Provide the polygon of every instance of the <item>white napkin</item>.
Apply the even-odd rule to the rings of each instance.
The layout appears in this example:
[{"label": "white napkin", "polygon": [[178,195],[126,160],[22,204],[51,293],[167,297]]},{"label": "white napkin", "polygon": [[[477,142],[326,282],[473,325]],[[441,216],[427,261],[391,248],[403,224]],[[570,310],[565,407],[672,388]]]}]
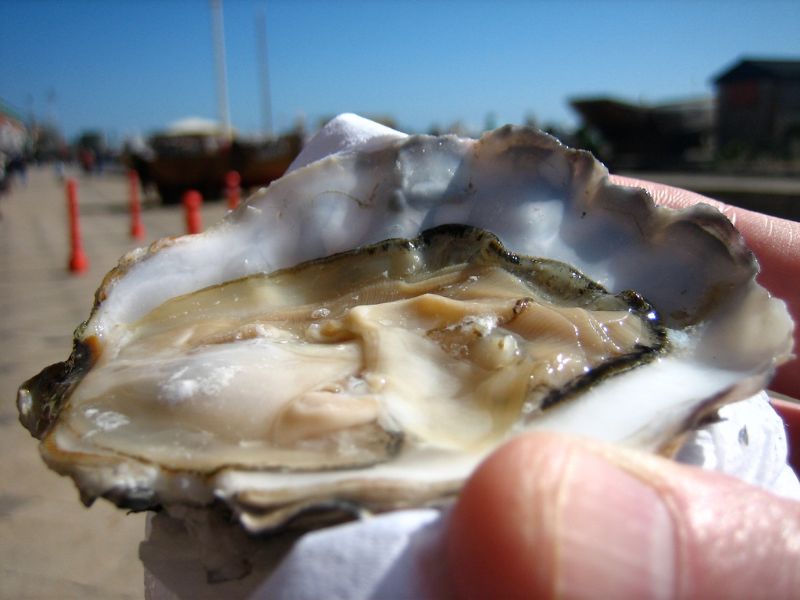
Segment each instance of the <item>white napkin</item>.
[{"label": "white napkin", "polygon": [[[450,597],[439,546],[445,514],[430,509],[400,511],[306,534],[292,544],[284,540],[262,545],[221,532],[212,544],[219,545],[223,542],[253,565],[250,574],[240,580],[208,585],[201,565],[203,550],[198,541],[202,534],[190,534],[182,522],[162,514],[148,520],[147,538],[139,551],[145,566],[146,598],[153,600],[227,598],[294,600],[351,600],[416,598],[435,600]],[[677,457],[680,461],[724,472],[787,497],[800,499],[800,484],[786,461],[787,445],[783,422],[769,404],[767,394],[763,392],[749,399],[726,406],[720,412],[720,421],[697,430],[684,444]],[[295,169],[334,153],[368,147],[375,147],[406,135],[352,114],[344,114],[334,119],[312,138],[289,169]],[[278,552],[285,546],[291,548],[284,556]]]}]

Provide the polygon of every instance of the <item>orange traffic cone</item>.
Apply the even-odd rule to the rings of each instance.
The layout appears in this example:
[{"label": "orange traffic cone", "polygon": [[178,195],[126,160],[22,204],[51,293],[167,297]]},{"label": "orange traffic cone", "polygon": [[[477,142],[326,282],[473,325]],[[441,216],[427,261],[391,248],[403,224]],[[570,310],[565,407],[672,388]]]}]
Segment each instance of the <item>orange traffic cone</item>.
[{"label": "orange traffic cone", "polygon": [[192,234],[198,233],[202,231],[202,218],[200,209],[202,205],[202,196],[198,191],[192,190],[188,190],[183,197],[183,203],[185,210],[187,233]]},{"label": "orange traffic cone", "polygon": [[238,172],[234,171],[231,171],[226,174],[225,180],[226,186],[226,191],[228,202],[228,206],[231,210],[236,209],[240,201],[241,191],[241,178]]},{"label": "orange traffic cone", "polygon": [[135,239],[140,240],[145,238],[145,229],[141,219],[140,187],[138,173],[133,169],[128,172],[129,182],[129,204],[131,221],[130,236]]},{"label": "orange traffic cone", "polygon": [[85,253],[83,249],[80,230],[77,183],[75,179],[69,178],[66,183],[66,193],[67,197],[70,231],[71,253],[69,263],[69,270],[73,273],[78,274],[83,273],[88,269],[89,263]]}]

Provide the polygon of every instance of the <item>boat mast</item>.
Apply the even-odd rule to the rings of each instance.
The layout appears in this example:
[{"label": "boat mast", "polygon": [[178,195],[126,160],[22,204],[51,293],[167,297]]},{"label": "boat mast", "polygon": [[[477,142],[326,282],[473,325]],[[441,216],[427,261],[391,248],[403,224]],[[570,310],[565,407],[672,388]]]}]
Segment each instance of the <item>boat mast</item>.
[{"label": "boat mast", "polygon": [[210,0],[211,4],[213,35],[214,52],[216,72],[216,81],[218,109],[219,118],[222,124],[225,135],[230,139],[232,138],[232,131],[228,98],[227,79],[225,55],[224,26],[223,21],[222,0]]},{"label": "boat mast", "polygon": [[261,9],[258,14],[257,19],[257,29],[258,51],[261,95],[262,128],[264,134],[268,136],[272,135],[272,115],[270,91],[268,65],[266,30],[266,13],[265,9]]}]

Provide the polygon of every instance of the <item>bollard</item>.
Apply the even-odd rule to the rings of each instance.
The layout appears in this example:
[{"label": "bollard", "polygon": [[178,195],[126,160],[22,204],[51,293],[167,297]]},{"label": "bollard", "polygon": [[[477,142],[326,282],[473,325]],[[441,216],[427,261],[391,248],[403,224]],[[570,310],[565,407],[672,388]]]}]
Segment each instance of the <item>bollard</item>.
[{"label": "bollard", "polygon": [[129,205],[131,221],[130,236],[134,239],[140,240],[145,238],[145,229],[141,219],[141,213],[140,190],[138,173],[132,169],[128,171],[129,185]]},{"label": "bollard", "polygon": [[69,178],[66,182],[66,190],[70,230],[70,235],[71,253],[69,263],[69,270],[73,273],[79,274],[85,272],[88,268],[88,260],[83,249],[80,231],[77,183],[75,179]]},{"label": "bollard", "polygon": [[200,233],[202,230],[202,218],[200,210],[202,203],[202,196],[198,191],[192,190],[187,190],[183,196],[183,204],[185,209],[187,233],[191,234]]},{"label": "bollard", "polygon": [[241,190],[240,186],[241,182],[241,177],[237,171],[231,171],[226,174],[225,180],[227,197],[228,201],[228,206],[231,210],[236,209],[240,201]]}]

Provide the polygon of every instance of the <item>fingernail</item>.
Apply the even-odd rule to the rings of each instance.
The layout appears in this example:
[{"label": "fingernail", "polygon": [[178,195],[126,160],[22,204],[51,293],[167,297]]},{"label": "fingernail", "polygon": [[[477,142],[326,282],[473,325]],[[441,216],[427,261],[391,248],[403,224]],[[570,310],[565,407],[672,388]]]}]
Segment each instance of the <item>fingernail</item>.
[{"label": "fingernail", "polygon": [[668,509],[654,489],[604,459],[585,450],[578,450],[568,463],[563,486],[560,492],[557,528],[557,597],[572,598],[660,599],[673,597],[675,585],[675,531]]}]

